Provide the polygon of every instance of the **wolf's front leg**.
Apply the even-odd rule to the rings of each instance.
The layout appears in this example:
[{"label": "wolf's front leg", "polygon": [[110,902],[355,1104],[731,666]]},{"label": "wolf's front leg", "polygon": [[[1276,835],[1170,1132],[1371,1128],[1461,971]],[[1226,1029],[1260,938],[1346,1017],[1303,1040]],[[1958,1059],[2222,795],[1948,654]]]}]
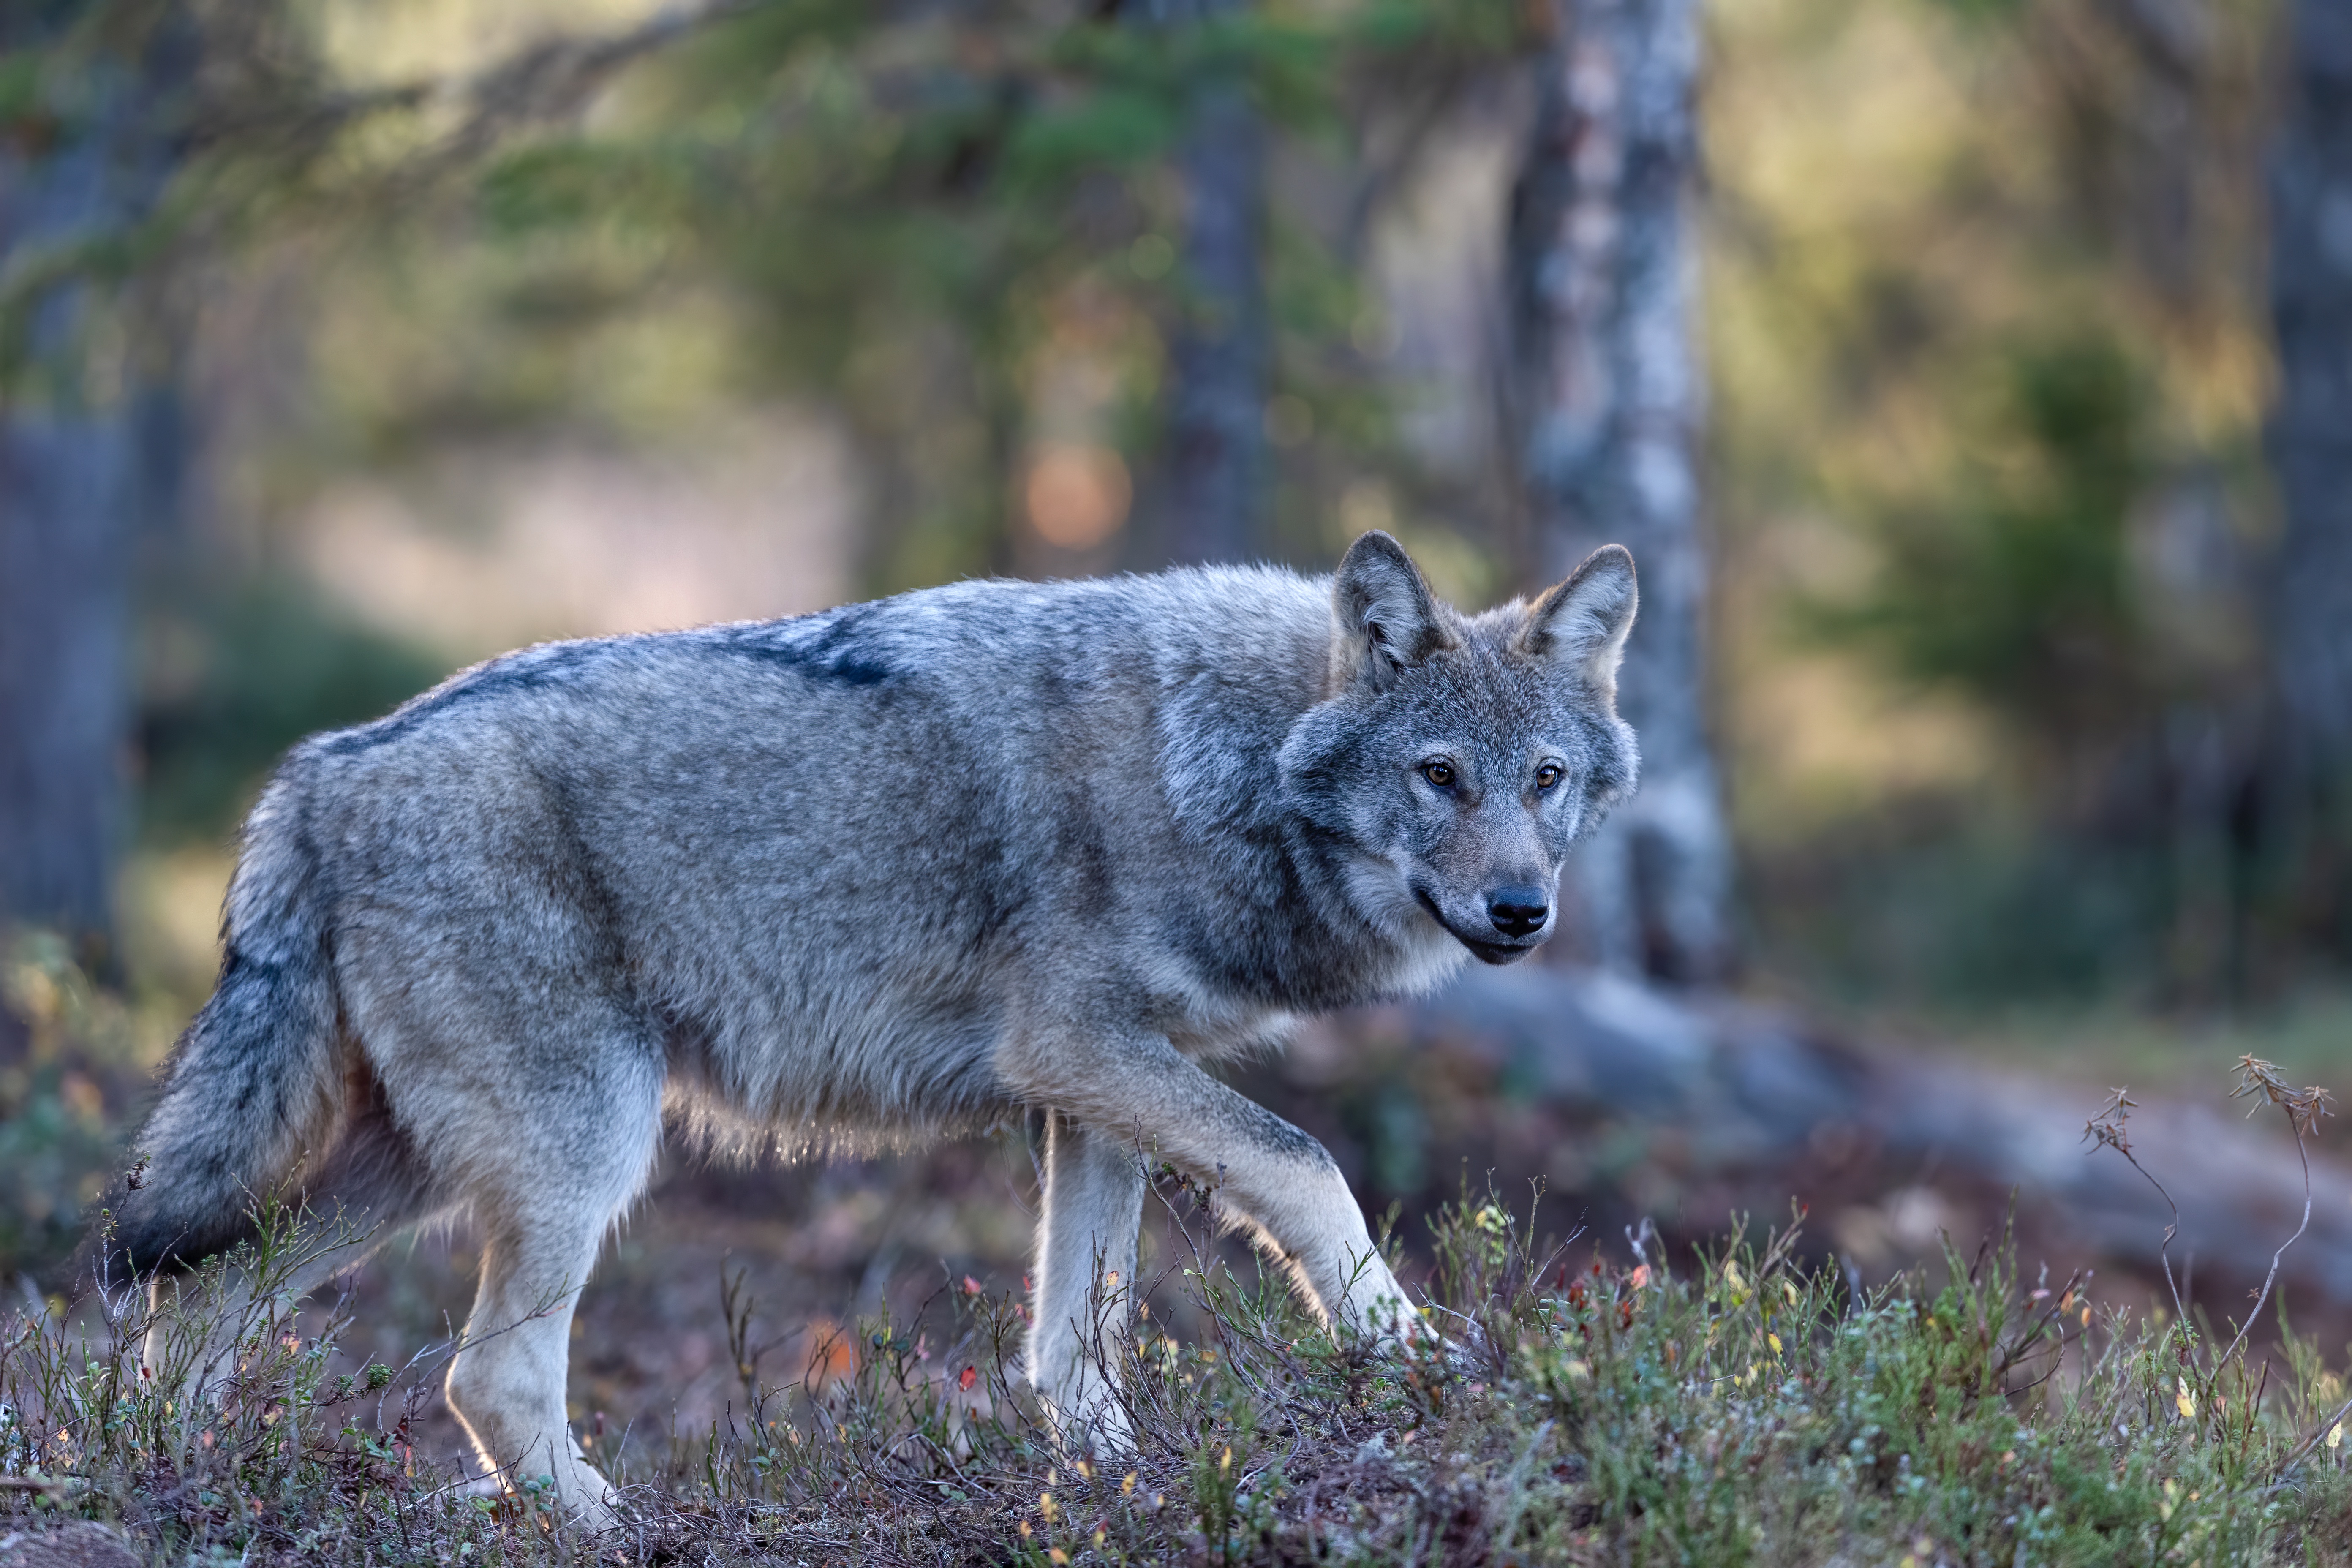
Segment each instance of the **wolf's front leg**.
[{"label": "wolf's front leg", "polygon": [[[1094,1044],[1066,1060],[1049,1047],[1001,1064],[1010,1079],[1035,1079],[1039,1099],[1050,1098],[1084,1127],[1127,1129],[1117,1146],[1129,1163],[1137,1145],[1213,1186],[1221,1210],[1255,1230],[1265,1245],[1286,1260],[1303,1293],[1333,1325],[1381,1340],[1405,1340],[1420,1331],[1419,1318],[1371,1241],[1361,1211],[1328,1152],[1312,1137],[1218,1081],[1161,1038],[1146,1037],[1108,1045]],[[1120,1257],[1132,1259],[1139,1197],[1129,1196]]]},{"label": "wolf's front leg", "polygon": [[1220,1183],[1214,1198],[1220,1213],[1255,1231],[1261,1246],[1283,1258],[1300,1289],[1331,1326],[1388,1344],[1406,1342],[1423,1331],[1419,1316],[1371,1239],[1361,1209],[1328,1153],[1310,1136],[1244,1100],[1250,1111],[1282,1130],[1278,1138],[1237,1136],[1218,1165]]},{"label": "wolf's front leg", "polygon": [[1027,1373],[1065,1444],[1076,1451],[1125,1452],[1132,1448],[1131,1426],[1119,1399],[1118,1360],[1133,1299],[1132,1283],[1146,1173],[1136,1142],[1080,1126],[1059,1111],[1049,1113],[1045,1186],[1038,1239],[1033,1325],[1027,1350]]},{"label": "wolf's front leg", "polygon": [[1179,1074],[1171,1086],[1198,1098],[1166,1135],[1182,1139],[1168,1156],[1210,1183],[1219,1214],[1254,1232],[1260,1245],[1284,1260],[1302,1293],[1332,1328],[1389,1343],[1408,1340],[1420,1331],[1420,1319],[1370,1236],[1363,1212],[1328,1152],[1312,1136],[1178,1058],[1197,1085]]}]

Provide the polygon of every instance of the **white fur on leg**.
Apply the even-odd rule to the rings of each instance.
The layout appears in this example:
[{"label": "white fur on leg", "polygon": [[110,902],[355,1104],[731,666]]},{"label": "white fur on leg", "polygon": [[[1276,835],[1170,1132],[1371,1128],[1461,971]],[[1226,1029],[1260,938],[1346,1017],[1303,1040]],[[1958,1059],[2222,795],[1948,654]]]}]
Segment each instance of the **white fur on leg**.
[{"label": "white fur on leg", "polygon": [[446,1384],[448,1403],[487,1468],[519,1487],[543,1477],[551,1484],[558,1507],[581,1525],[602,1531],[614,1523],[610,1486],[581,1453],[570,1431],[563,1398],[577,1279],[594,1258],[592,1243],[569,1278],[558,1270],[526,1266],[514,1243],[502,1237],[485,1247],[482,1282],[466,1331],[469,1341],[450,1365]]},{"label": "white fur on leg", "polygon": [[1027,1361],[1028,1375],[1066,1447],[1076,1451],[1126,1452],[1133,1447],[1132,1430],[1119,1395],[1117,1357],[1129,1320],[1145,1179],[1141,1160],[1133,1145],[1083,1129],[1057,1111],[1048,1117],[1046,1168]]},{"label": "white fur on leg", "polygon": [[1331,1328],[1388,1343],[1408,1341],[1425,1331],[1419,1315],[1371,1240],[1360,1209],[1336,1166],[1297,1162],[1282,1170],[1252,1171],[1251,1191],[1226,1190],[1219,1194],[1220,1206],[1257,1232],[1269,1249],[1286,1258],[1301,1289]]},{"label": "white fur on leg", "polygon": [[1352,1330],[1385,1344],[1409,1341],[1428,1331],[1400,1283],[1366,1237],[1365,1250],[1353,1256],[1343,1253],[1347,1271],[1337,1316]]}]

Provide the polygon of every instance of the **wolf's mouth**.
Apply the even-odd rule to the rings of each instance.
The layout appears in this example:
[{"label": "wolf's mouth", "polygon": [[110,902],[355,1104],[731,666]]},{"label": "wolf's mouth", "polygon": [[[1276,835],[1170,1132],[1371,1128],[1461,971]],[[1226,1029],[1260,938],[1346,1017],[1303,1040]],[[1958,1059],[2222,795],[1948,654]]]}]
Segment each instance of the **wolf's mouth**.
[{"label": "wolf's mouth", "polygon": [[1521,943],[1483,941],[1465,935],[1450,922],[1434,899],[1425,889],[1416,885],[1412,889],[1417,900],[1438,924],[1482,962],[1494,966],[1507,965],[1526,957],[1540,944],[1541,937]]}]

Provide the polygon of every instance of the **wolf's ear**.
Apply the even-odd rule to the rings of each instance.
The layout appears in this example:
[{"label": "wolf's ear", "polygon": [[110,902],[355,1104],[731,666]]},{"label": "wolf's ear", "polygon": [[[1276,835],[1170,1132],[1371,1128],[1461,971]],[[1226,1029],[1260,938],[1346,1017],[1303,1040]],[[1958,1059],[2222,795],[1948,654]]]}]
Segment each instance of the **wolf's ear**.
[{"label": "wolf's ear", "polygon": [[1335,687],[1361,682],[1376,690],[1387,689],[1401,670],[1420,662],[1453,642],[1439,619],[1434,601],[1414,563],[1392,537],[1376,529],[1361,534],[1344,555],[1334,582],[1331,672]]},{"label": "wolf's ear", "polygon": [[1534,605],[1517,640],[1520,651],[1528,657],[1556,661],[1600,691],[1614,699],[1615,678],[1639,604],[1633,555],[1622,545],[1608,544],[1592,552],[1570,577],[1545,594]]}]

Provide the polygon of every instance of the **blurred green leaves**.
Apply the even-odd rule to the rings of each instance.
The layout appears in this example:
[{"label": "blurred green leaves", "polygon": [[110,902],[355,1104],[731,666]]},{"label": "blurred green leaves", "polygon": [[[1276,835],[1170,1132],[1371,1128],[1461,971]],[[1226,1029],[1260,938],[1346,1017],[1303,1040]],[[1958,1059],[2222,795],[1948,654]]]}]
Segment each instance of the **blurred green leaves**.
[{"label": "blurred green leaves", "polygon": [[2086,731],[2104,737],[2144,716],[2148,683],[2161,661],[2151,657],[2148,628],[2130,593],[2128,522],[2154,468],[2145,371],[2112,336],[2080,330],[2049,341],[2026,340],[1997,356],[1991,405],[1934,504],[1891,502],[1872,521],[1880,560],[1874,583],[1853,597],[1811,604],[1805,614],[1816,636],[1864,647],[1902,679],[1960,691],[2016,725],[2048,754],[2080,748]]},{"label": "blurred green leaves", "polygon": [[[906,15],[816,5],[752,5],[635,67],[576,125],[515,137],[485,160],[467,196],[475,237],[503,249],[512,279],[500,331],[591,331],[686,289],[709,289],[740,317],[735,371],[742,395],[815,398],[845,418],[881,487],[865,572],[877,590],[1006,565],[1017,465],[1030,438],[1037,367],[1076,337],[1112,386],[1117,439],[1132,468],[1150,470],[1164,390],[1160,346],[1191,297],[1181,267],[1125,265],[1182,229],[1185,199],[1174,156],[1202,84],[1237,77],[1283,137],[1339,152],[1343,183],[1355,126],[1402,89],[1444,82],[1526,42],[1526,16],[1512,6],[1390,3],[1335,7],[1254,6],[1196,26],[1154,27],[1054,7],[1001,5]],[[1347,237],[1280,218],[1267,260],[1279,386],[1329,407],[1322,442],[1377,462],[1391,443],[1380,395],[1349,381],[1350,329],[1365,308]],[[1326,543],[1313,529],[1285,543],[1314,556]]]},{"label": "blurred green leaves", "polygon": [[316,592],[290,583],[262,580],[212,600],[198,600],[149,622],[140,735],[145,767],[142,800],[142,836],[161,846],[224,837],[284,750],[307,734],[377,718],[448,673],[437,660],[410,646],[356,626],[322,605]]},{"label": "blurred green leaves", "polygon": [[90,1209],[114,1172],[121,1120],[142,1087],[154,1053],[147,1033],[120,996],[99,987],[75,964],[66,940],[43,930],[0,931],[0,1275],[11,1290],[58,1269],[79,1239]]}]

